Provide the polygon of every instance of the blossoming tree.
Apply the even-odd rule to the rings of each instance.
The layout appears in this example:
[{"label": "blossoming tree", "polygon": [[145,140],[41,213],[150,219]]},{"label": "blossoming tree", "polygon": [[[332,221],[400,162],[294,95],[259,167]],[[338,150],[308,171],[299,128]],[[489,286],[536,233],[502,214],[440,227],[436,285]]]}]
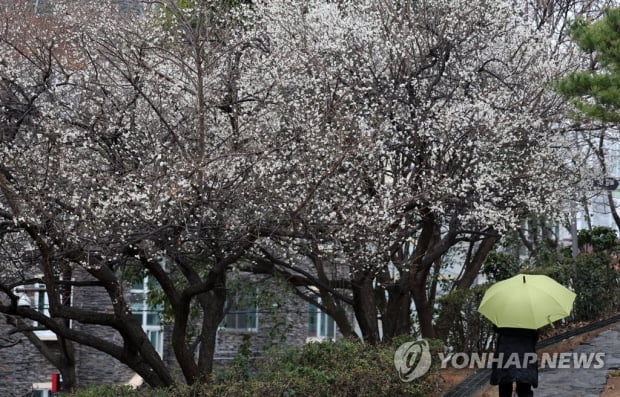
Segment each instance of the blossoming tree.
[{"label": "blossoming tree", "polygon": [[[411,332],[411,306],[414,302],[423,336],[434,336],[432,313],[436,278],[448,253],[461,243],[468,247],[461,284],[469,285],[500,234],[531,212],[552,212],[580,179],[580,173],[566,168],[566,159],[575,155],[565,137],[563,101],[547,87],[569,63],[556,52],[554,32],[521,16],[509,2],[433,0],[411,2],[385,1],[326,2],[256,1],[248,7],[217,0],[146,3],[140,15],[118,13],[118,7],[86,2],[80,6],[55,1],[49,14],[39,17],[13,7],[3,10],[0,46],[0,234],[4,246],[0,312],[40,323],[68,342],[89,345],[125,363],[153,386],[169,386],[174,380],[129,309],[127,283],[144,273],[156,280],[166,303],[172,308],[172,349],[188,384],[205,379],[212,369],[216,332],[224,314],[229,272],[237,269],[285,278],[301,297],[318,305],[334,318],[343,334],[356,333],[347,312],[351,307],[364,339],[373,343],[383,337]],[[49,316],[19,304],[16,288],[34,278],[44,284],[50,300]],[[110,303],[101,310],[85,310],[62,298],[72,289],[98,286]],[[70,326],[69,321],[110,328],[120,335],[119,344]],[[196,340],[189,341],[192,307],[200,309]]]},{"label": "blossoming tree", "polygon": [[[293,194],[289,203],[301,202],[301,206],[288,206],[291,216],[289,233],[273,233],[260,261],[263,269],[283,273],[297,284],[312,283],[312,288],[301,294],[308,299],[318,292],[323,306],[346,333],[352,329],[342,314],[342,306],[353,306],[364,340],[380,340],[378,319],[382,319],[384,337],[411,332],[410,301],[414,301],[423,336],[434,336],[432,316],[435,285],[431,272],[437,276],[448,253],[458,245],[467,244],[461,287],[469,287],[501,232],[517,226],[527,213],[552,213],[580,179],[580,172],[569,168],[566,160],[578,155],[567,141],[563,101],[547,86],[573,64],[558,42],[558,15],[535,10],[539,19],[533,24],[509,2],[483,2],[425,1],[412,3],[375,2],[340,5],[311,2],[304,8],[272,2],[261,17],[272,43],[270,73],[285,92],[288,107],[279,107],[289,128],[296,126],[303,134],[296,153],[290,154],[289,179],[275,183]],[[298,263],[307,263],[316,270],[311,276],[301,273]],[[311,183],[303,185],[308,175],[317,175]]]}]

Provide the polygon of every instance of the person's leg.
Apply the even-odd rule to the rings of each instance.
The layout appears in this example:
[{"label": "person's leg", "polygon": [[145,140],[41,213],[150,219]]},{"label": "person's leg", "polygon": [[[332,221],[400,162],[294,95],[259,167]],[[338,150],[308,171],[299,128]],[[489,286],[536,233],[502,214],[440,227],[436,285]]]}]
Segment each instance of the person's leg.
[{"label": "person's leg", "polygon": [[517,388],[516,386],[517,396],[520,397],[533,397],[533,391],[531,387],[531,384],[517,382]]},{"label": "person's leg", "polygon": [[499,391],[499,397],[512,397],[513,387],[513,383],[511,382],[509,383],[501,383],[498,385]]}]

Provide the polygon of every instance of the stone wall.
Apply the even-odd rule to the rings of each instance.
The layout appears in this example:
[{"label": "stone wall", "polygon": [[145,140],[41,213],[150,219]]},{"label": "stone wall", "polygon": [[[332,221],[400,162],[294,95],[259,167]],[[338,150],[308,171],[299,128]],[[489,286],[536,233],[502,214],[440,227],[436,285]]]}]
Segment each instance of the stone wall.
[{"label": "stone wall", "polygon": [[[262,302],[257,308],[258,328],[254,330],[243,330],[222,328],[218,330],[215,358],[216,367],[228,364],[235,356],[244,339],[248,338],[253,357],[261,358],[264,350],[275,344],[298,345],[306,343],[308,335],[308,304],[300,299],[291,291],[277,282],[262,281],[258,285],[271,293],[275,300]],[[0,350],[0,396],[21,396],[30,391],[33,383],[49,382],[52,373],[57,372],[27,339],[20,334],[15,334],[12,338],[21,340],[17,345]],[[135,374],[129,368],[107,355],[89,347],[75,344],[77,366],[76,371],[79,385],[84,386],[92,384],[126,384]],[[101,311],[111,310],[106,292],[101,287],[85,287],[74,290],[73,301],[75,306]],[[100,337],[119,343],[121,339],[119,334],[108,327],[104,327],[74,323],[73,327],[78,330],[83,330],[94,336]],[[175,376],[183,378],[170,345],[171,325],[164,327],[164,361],[172,369]],[[0,320],[0,337],[7,334],[12,327]],[[75,278],[87,279],[86,275],[77,274]],[[56,342],[48,341],[52,347]]]},{"label": "stone wall", "polygon": [[[126,383],[135,374],[128,367],[106,354],[87,346],[81,345],[76,345],[76,368],[78,383],[82,386],[92,384]],[[103,287],[82,287],[74,290],[72,298],[74,305],[82,309],[105,312],[113,312],[109,297]],[[121,345],[122,341],[120,334],[112,328],[100,326],[76,323],[72,325],[75,329],[112,342]],[[76,279],[86,280],[90,278],[83,271],[74,275]]]},{"label": "stone wall", "polygon": [[283,302],[276,307],[258,307],[258,328],[254,330],[246,330],[219,328],[218,335],[215,360],[230,360],[236,353],[244,338],[249,338],[250,348],[255,356],[261,356],[263,350],[277,344],[298,345],[306,342],[307,334],[307,304],[294,296],[283,293]]},{"label": "stone wall", "polygon": [[6,323],[6,317],[0,314],[0,335],[5,336],[3,341],[6,345],[14,340],[19,341],[16,345],[10,347],[0,348],[0,396],[7,397],[22,397],[31,391],[33,383],[37,383],[50,382],[52,373],[58,372],[22,334],[14,334],[9,338],[5,337],[14,328]]},{"label": "stone wall", "polygon": [[[31,391],[33,383],[47,383],[51,381],[51,374],[58,372],[44,357],[21,333],[9,334],[13,327],[6,322],[6,317],[2,315],[0,319],[0,338],[11,340],[19,340],[18,344],[11,347],[0,349],[0,396],[22,396]],[[78,385],[99,384],[115,384],[127,382],[135,373],[112,357],[87,346],[75,344],[76,372]],[[84,287],[73,289],[72,300],[74,306],[91,310],[106,311],[112,310],[105,290],[100,287]],[[85,325],[75,322],[71,326],[77,330],[82,330],[91,335],[116,342],[120,342],[120,334],[108,327]],[[50,348],[55,349],[58,345],[54,335],[50,333],[51,339],[44,341]],[[87,275],[77,272],[76,277],[85,280]],[[29,294],[34,304],[34,294]]]}]

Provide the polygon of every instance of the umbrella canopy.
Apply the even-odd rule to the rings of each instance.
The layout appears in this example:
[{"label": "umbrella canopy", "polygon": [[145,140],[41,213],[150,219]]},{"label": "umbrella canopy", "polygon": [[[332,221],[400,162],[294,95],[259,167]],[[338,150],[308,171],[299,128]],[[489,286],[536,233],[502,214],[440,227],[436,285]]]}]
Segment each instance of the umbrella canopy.
[{"label": "umbrella canopy", "polygon": [[478,310],[482,314],[498,327],[503,327],[537,329],[569,315],[571,311],[576,294],[551,278],[543,275],[527,275],[521,274],[499,282],[491,286],[484,295]]}]

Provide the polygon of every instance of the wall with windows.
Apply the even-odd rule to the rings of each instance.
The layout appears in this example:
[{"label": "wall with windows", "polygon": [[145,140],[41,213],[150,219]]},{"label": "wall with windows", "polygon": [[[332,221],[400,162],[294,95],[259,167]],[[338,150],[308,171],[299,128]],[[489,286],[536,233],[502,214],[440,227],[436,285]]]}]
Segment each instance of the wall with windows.
[{"label": "wall with windows", "polygon": [[[5,322],[5,318],[0,318],[0,346],[11,345],[0,349],[0,396],[5,397],[17,396],[21,397],[35,390],[46,390],[40,387],[51,382],[51,374],[58,372],[30,342],[22,333],[9,334],[13,327]],[[86,346],[75,344],[76,372],[79,384],[83,385],[94,384],[126,383],[134,374],[131,370],[108,355]],[[107,295],[101,287],[89,287],[75,290],[72,296],[73,305],[94,310],[105,310],[108,302]],[[46,295],[44,285],[35,283],[20,287],[19,294],[25,294],[23,302],[44,313],[47,312],[49,303]],[[115,341],[120,341],[120,335],[111,329],[77,323],[72,323],[73,328],[85,330],[92,335]],[[57,338],[53,332],[46,330],[40,330],[34,332],[50,349],[58,349]],[[76,279],[87,280],[89,276],[78,271],[74,275]]]},{"label": "wall with windows", "polygon": [[[215,358],[216,365],[230,363],[245,339],[249,340],[251,350],[255,357],[262,357],[263,350],[273,345],[298,345],[313,341],[332,339],[338,337],[337,328],[332,319],[316,307],[302,300],[292,292],[275,281],[263,281],[250,289],[231,285],[226,315],[218,330]],[[22,334],[12,334],[14,345],[0,350],[0,396],[23,396],[33,390],[33,385],[41,385],[50,382],[51,374],[57,371]],[[149,304],[148,293],[154,286],[145,278],[126,288],[133,315],[139,319],[153,344],[170,367],[177,367],[170,343],[170,324],[162,324],[159,314],[162,308]],[[93,384],[125,384],[135,375],[132,371],[107,355],[85,346],[75,345],[77,366],[78,383],[82,385]],[[99,287],[77,288],[72,297],[74,304],[92,310],[105,310],[108,300],[105,291]],[[31,285],[27,295],[31,306],[45,312],[48,304],[43,285]],[[74,323],[74,327],[115,342],[121,342],[120,334],[107,328]],[[53,333],[43,330],[38,332],[52,349],[58,344]],[[12,327],[0,318],[0,337],[7,335]],[[76,279],[87,280],[88,276],[79,272],[74,275]],[[271,294],[271,298],[265,298],[265,293]]]},{"label": "wall with windows", "polygon": [[[275,281],[262,281],[259,285],[260,289],[253,288],[236,290],[231,288],[225,317],[218,331],[215,360],[222,364],[232,359],[245,339],[249,340],[251,350],[255,357],[261,357],[264,349],[276,344],[282,344],[297,345],[305,343],[308,335],[308,305],[290,291]],[[273,298],[265,297],[261,289],[268,292]]]}]

